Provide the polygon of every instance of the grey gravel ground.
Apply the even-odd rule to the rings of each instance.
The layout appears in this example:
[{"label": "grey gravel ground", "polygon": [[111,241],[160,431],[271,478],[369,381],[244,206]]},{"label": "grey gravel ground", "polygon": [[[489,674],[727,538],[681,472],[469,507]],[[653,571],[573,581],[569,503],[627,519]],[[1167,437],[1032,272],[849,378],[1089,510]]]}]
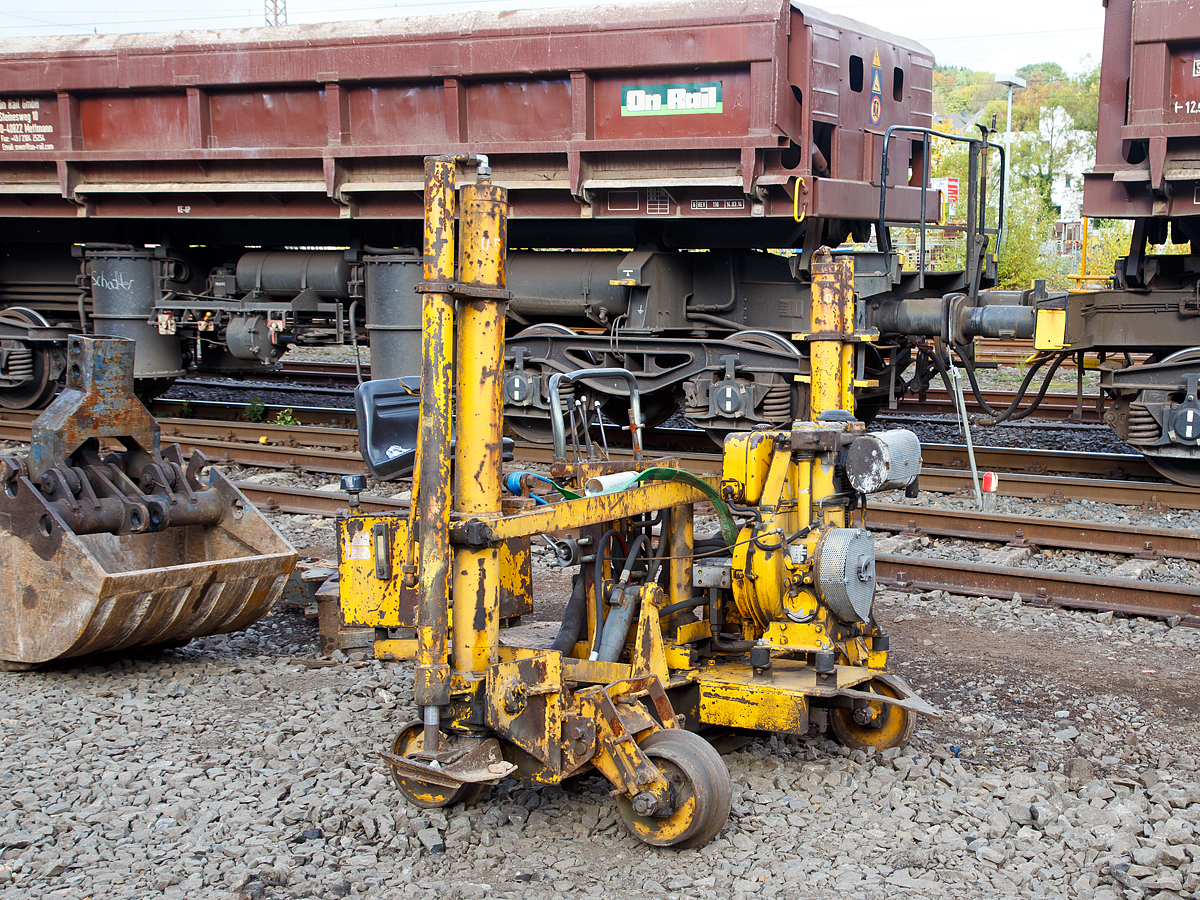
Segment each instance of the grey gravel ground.
[{"label": "grey gravel ground", "polygon": [[[1010,601],[883,593],[878,614],[892,635],[896,670],[945,711],[942,720],[923,720],[909,749],[879,758],[849,752],[819,737],[762,740],[726,757],[736,787],[730,824],[708,847],[680,852],[647,848],[624,832],[602,781],[586,781],[576,792],[504,782],[476,807],[430,813],[405,806],[373,754],[412,713],[409,670],[373,662],[312,669],[291,661],[315,658],[316,627],[291,610],[279,610],[243,634],[211,637],[159,655],[57,666],[39,672],[2,675],[7,708],[1,721],[4,790],[0,805],[0,898],[269,897],[550,897],[554,896],[718,898],[777,894],[798,897],[1077,897],[1082,898],[1195,897],[1200,886],[1200,779],[1196,759],[1199,631],[1140,620],[1032,609]],[[293,538],[326,526],[296,521]]]},{"label": "grey gravel ground", "polygon": [[870,758],[819,738],[769,738],[726,757],[735,785],[733,813],[726,829],[706,848],[679,852],[645,847],[624,832],[602,781],[586,781],[576,792],[504,782],[477,806],[430,813],[403,804],[373,754],[411,713],[411,675],[405,667],[372,662],[311,669],[291,661],[314,656],[315,628],[293,611],[278,611],[242,635],[212,637],[160,655],[0,675],[7,701],[3,727],[4,789],[0,807],[0,897],[403,897],[733,897],[744,896],[847,897],[1194,897],[1200,882],[1200,780],[1195,759],[1197,632],[1083,614],[1033,612],[1011,603],[883,594],[878,610],[893,636],[897,669],[946,712],[943,719],[923,721],[909,749]]},{"label": "grey gravel ground", "polygon": [[[0,673],[5,707],[0,714],[0,898],[320,898],[359,895],[382,898],[740,898],[1036,897],[1124,900],[1200,898],[1200,696],[1200,631],[1142,619],[1038,609],[1009,600],[883,592],[876,613],[892,637],[893,667],[944,713],[921,721],[908,749],[876,756],[847,751],[819,736],[763,739],[725,757],[734,781],[733,813],[726,828],[705,848],[677,852],[646,847],[627,834],[600,779],[563,789],[503,782],[474,807],[431,812],[406,806],[375,754],[413,713],[410,671],[403,665],[347,661],[316,668],[316,623],[281,608],[242,634],[210,637],[158,655],[64,663],[31,673]],[[1080,503],[1047,508],[1001,499],[1001,511],[1195,529],[1195,516]],[[332,526],[320,519],[272,516],[293,543],[313,557],[332,554]],[[539,618],[553,620],[566,588],[538,556]],[[234,476],[329,489],[334,479],[246,470]],[[1034,561],[1106,568],[1114,560],[1055,554]],[[976,547],[931,541],[930,552],[963,559]],[[1195,567],[1170,565],[1153,572],[1195,582]],[[967,500],[923,495],[919,503],[963,506]]]}]

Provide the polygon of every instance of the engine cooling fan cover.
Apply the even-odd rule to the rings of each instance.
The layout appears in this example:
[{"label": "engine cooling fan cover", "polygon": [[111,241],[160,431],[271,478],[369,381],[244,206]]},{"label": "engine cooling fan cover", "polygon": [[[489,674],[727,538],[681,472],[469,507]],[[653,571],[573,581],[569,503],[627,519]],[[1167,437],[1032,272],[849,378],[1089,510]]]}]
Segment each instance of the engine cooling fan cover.
[{"label": "engine cooling fan cover", "polygon": [[873,535],[863,529],[833,528],[823,537],[818,547],[816,566],[817,581],[821,597],[839,620],[849,623],[868,621],[875,592],[875,552]]},{"label": "engine cooling fan cover", "polygon": [[921,449],[919,440],[914,433],[905,429],[896,429],[859,436],[853,441],[846,455],[845,466],[850,483],[858,493],[872,493],[906,488],[919,476],[921,465]]}]

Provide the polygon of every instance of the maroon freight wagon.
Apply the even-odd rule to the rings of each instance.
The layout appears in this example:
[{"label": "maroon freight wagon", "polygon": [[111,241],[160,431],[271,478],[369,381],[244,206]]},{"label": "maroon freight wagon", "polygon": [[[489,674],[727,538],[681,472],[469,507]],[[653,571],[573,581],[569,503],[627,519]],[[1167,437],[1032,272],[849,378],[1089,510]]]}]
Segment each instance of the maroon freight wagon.
[{"label": "maroon freight wagon", "polygon": [[[931,121],[932,55],[915,43],[803,5],[772,0],[655,3],[215,32],[19,40],[0,43],[0,297],[7,309],[0,317],[0,404],[36,407],[54,390],[65,333],[83,328],[134,337],[139,345],[136,376],[153,391],[190,367],[242,371],[276,363],[289,343],[342,341],[358,327],[370,335],[375,377],[414,374],[419,360],[418,243],[425,155],[453,152],[485,153],[510,198],[509,325],[505,398],[509,425],[527,437],[548,438],[548,376],[609,363],[633,370],[652,420],[677,409],[718,436],[729,429],[788,422],[805,410],[807,351],[790,337],[809,322],[808,260],[821,244],[866,243],[890,222],[916,223],[937,196],[922,189]],[[971,261],[964,273],[907,274],[887,244],[857,256],[861,324],[894,339],[859,348],[861,395],[866,407],[902,390],[912,352],[903,335],[937,333],[951,318],[932,307],[919,316],[897,305],[906,297],[950,296],[963,323],[995,263],[987,232],[970,233]],[[588,378],[575,388],[619,417],[625,385]],[[791,258],[761,251],[790,248]]]},{"label": "maroon freight wagon", "polygon": [[[871,221],[877,216],[880,137],[890,124],[930,125],[932,55],[920,45],[808,7],[769,0],[656,3],[227,31],[14,40],[0,43],[0,182],[0,216],[24,219],[91,217],[160,220],[173,235],[176,220],[419,220],[423,156],[467,150],[490,155],[498,182],[510,187],[514,239],[535,246],[611,246],[615,235],[637,236],[636,223],[649,223],[649,232],[682,246],[794,246],[804,232],[796,217]],[[917,218],[917,191],[898,187],[888,212],[897,218]],[[901,185],[910,182],[910,143],[897,142],[891,169]],[[354,232],[344,227],[320,229],[324,240]],[[617,229],[592,228],[598,220],[621,221]],[[207,233],[195,225],[181,230],[191,237]],[[9,236],[28,232],[5,222]]]},{"label": "maroon freight wagon", "polygon": [[[1071,295],[1066,302],[1066,345],[1078,350],[1106,353],[1118,359],[1129,353],[1151,353],[1150,365],[1106,367],[1101,380],[1110,400],[1104,421],[1170,479],[1200,486],[1200,404],[1197,400],[1197,381],[1200,377],[1200,205],[1200,14],[1191,0],[1108,0],[1106,6],[1095,167],[1085,175],[1083,212],[1090,217],[1133,219],[1132,240],[1128,255],[1117,263],[1113,290]],[[1164,243],[1170,235],[1176,244],[1191,245],[1187,253],[1153,254],[1150,246]]]}]

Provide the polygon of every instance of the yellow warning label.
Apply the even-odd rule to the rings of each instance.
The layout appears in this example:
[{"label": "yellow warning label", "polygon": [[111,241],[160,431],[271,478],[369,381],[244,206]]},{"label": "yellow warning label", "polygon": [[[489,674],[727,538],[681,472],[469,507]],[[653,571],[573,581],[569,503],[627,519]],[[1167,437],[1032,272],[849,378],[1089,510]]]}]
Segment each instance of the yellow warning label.
[{"label": "yellow warning label", "polygon": [[882,89],[880,73],[878,69],[873,71],[871,93],[880,94],[882,93]]},{"label": "yellow warning label", "polygon": [[881,66],[880,58],[877,47],[873,52],[873,60],[872,65],[877,68]]}]

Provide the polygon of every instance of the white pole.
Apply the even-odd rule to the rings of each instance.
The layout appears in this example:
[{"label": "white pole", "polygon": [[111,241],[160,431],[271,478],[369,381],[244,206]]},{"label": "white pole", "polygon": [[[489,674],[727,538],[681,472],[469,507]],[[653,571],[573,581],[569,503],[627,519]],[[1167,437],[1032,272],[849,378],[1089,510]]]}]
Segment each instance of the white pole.
[{"label": "white pole", "polygon": [[1011,153],[1011,122],[1013,91],[1013,84],[1009,81],[1008,88],[1005,141],[1005,148],[1004,169],[1003,173],[1005,190],[1009,191],[1009,157]]},{"label": "white pole", "polygon": [[1015,87],[1025,87],[1026,83],[1024,79],[1014,75],[1005,77],[997,82],[1006,85],[1008,89],[1005,137],[1004,144],[1004,162],[1003,175],[1007,193],[1009,177],[1011,169],[1009,158],[1011,154],[1011,124],[1013,93]]},{"label": "white pole", "polygon": [[948,369],[954,392],[954,398],[961,431],[965,441],[973,482],[974,495],[978,506],[981,511],[984,507],[983,498],[981,492],[970,427],[970,421],[966,411],[963,387],[960,373],[957,367],[952,362]]}]

